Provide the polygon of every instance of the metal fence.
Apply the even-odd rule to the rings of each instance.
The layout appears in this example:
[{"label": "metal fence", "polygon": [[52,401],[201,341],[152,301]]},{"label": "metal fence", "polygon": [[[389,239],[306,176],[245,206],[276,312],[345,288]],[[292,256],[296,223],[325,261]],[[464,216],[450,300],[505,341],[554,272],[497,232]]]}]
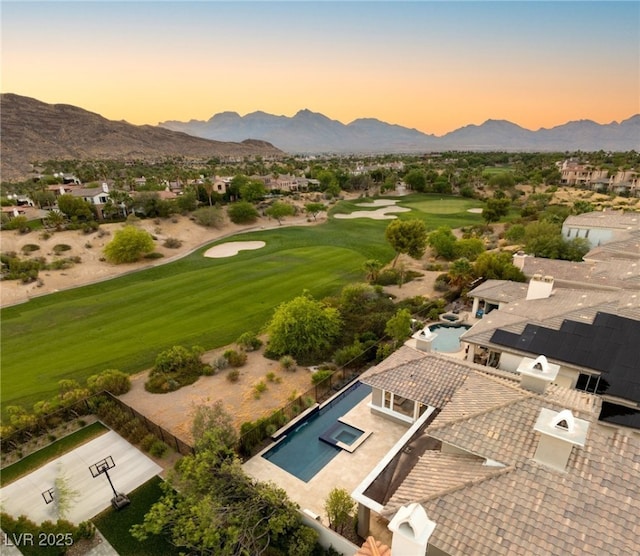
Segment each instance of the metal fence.
[{"label": "metal fence", "polygon": [[291,401],[286,405],[268,415],[253,422],[243,424],[240,435],[238,451],[243,459],[248,459],[257,453],[269,444],[271,435],[280,428],[295,418],[303,411],[316,403],[323,403],[364,371],[366,367],[354,368],[341,368],[335,371],[326,379],[312,387]]},{"label": "metal fence", "polygon": [[108,399],[118,405],[121,410],[139,421],[147,430],[165,443],[177,452],[183,455],[189,455],[194,453],[194,448],[186,442],[168,431],[164,428],[156,423],[150,420],[142,414],[115,396],[108,392],[102,394]]},{"label": "metal fence", "polygon": [[[15,431],[0,439],[0,449],[4,455],[18,449],[35,436],[47,434],[61,424],[82,416],[98,413],[100,404],[105,399],[116,404],[121,411],[137,420],[152,434],[182,455],[192,454],[194,450],[192,446],[149,419],[107,391],[103,391],[80,400],[68,406],[51,413],[37,417],[37,422],[30,426]],[[111,422],[105,424],[112,426]]]}]

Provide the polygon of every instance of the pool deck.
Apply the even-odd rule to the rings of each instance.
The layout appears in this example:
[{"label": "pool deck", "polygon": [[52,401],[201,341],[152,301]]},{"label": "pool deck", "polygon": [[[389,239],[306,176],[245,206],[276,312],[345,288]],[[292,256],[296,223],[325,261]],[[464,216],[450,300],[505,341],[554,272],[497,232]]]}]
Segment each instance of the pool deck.
[{"label": "pool deck", "polygon": [[341,418],[342,421],[371,434],[353,453],[342,451],[306,483],[260,456],[266,449],[246,462],[242,467],[251,476],[262,481],[271,481],[286,491],[289,497],[300,505],[301,510],[307,510],[321,517],[321,521],[327,526],[328,522],[324,509],[324,503],[329,492],[336,487],[352,492],[402,436],[408,430],[408,426],[399,424],[379,416],[371,414],[369,407],[371,396],[369,395]]}]

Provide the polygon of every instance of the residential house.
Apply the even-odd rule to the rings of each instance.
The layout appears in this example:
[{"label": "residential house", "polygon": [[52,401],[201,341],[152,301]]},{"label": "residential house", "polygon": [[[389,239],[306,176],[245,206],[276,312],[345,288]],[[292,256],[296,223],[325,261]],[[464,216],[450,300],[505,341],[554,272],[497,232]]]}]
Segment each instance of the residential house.
[{"label": "residential house", "polygon": [[[598,395],[557,385],[553,376],[560,370],[543,357],[521,357],[519,375],[436,354],[419,353],[406,345],[379,365],[362,374],[361,381],[373,387],[371,410],[383,410],[388,393],[427,408],[416,418],[415,412],[406,434],[351,494],[358,503],[358,526],[360,535],[366,537],[373,517],[389,520],[395,545],[397,532],[403,530],[405,543],[413,541],[414,550],[398,554],[460,555],[565,554],[590,555],[639,553],[640,477],[640,434],[629,429],[605,426],[598,422],[602,402]],[[410,520],[419,508],[422,512],[422,521]]]},{"label": "residential house", "polygon": [[608,180],[609,176],[608,170],[600,170],[587,163],[582,163],[574,159],[564,160],[560,166],[561,178],[560,183],[564,185],[571,185],[581,187],[589,187],[595,182],[602,179]]},{"label": "residential house", "polygon": [[68,193],[75,197],[79,197],[94,206],[97,212],[98,218],[102,218],[104,206],[106,205],[109,200],[109,187],[107,183],[103,182],[100,187],[92,188],[77,188],[71,189]]},{"label": "residential house", "polygon": [[640,212],[629,212],[609,210],[595,211],[567,217],[562,226],[563,237],[570,239],[581,237],[587,239],[592,247],[596,247],[605,243],[625,238],[634,233],[640,233]]}]

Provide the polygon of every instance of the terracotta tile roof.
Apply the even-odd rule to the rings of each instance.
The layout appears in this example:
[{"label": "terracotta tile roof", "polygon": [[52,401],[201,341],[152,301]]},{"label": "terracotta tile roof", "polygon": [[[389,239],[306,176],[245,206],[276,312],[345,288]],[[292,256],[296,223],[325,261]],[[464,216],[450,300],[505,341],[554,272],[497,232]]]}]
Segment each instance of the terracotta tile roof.
[{"label": "terracotta tile roof", "polygon": [[355,556],[391,556],[391,551],[389,547],[378,541],[371,536],[369,536],[365,541],[360,549],[356,552]]},{"label": "terracotta tile roof", "polygon": [[427,357],[419,352],[412,351],[420,357],[398,366],[393,367],[375,373],[362,375],[360,381],[373,387],[381,389],[438,408],[443,407],[451,398],[460,385],[464,382],[469,375],[468,369],[457,360],[435,354],[431,354]]}]

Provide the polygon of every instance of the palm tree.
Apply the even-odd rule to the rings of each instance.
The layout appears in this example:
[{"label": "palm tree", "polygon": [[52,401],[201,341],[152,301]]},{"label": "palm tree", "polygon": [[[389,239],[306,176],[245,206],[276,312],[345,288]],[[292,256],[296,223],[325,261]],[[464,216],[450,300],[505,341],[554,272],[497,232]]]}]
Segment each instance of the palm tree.
[{"label": "palm tree", "polygon": [[379,275],[380,271],[382,267],[382,263],[376,259],[371,259],[364,262],[363,266],[363,270],[367,273],[366,278],[369,282],[375,282]]}]

